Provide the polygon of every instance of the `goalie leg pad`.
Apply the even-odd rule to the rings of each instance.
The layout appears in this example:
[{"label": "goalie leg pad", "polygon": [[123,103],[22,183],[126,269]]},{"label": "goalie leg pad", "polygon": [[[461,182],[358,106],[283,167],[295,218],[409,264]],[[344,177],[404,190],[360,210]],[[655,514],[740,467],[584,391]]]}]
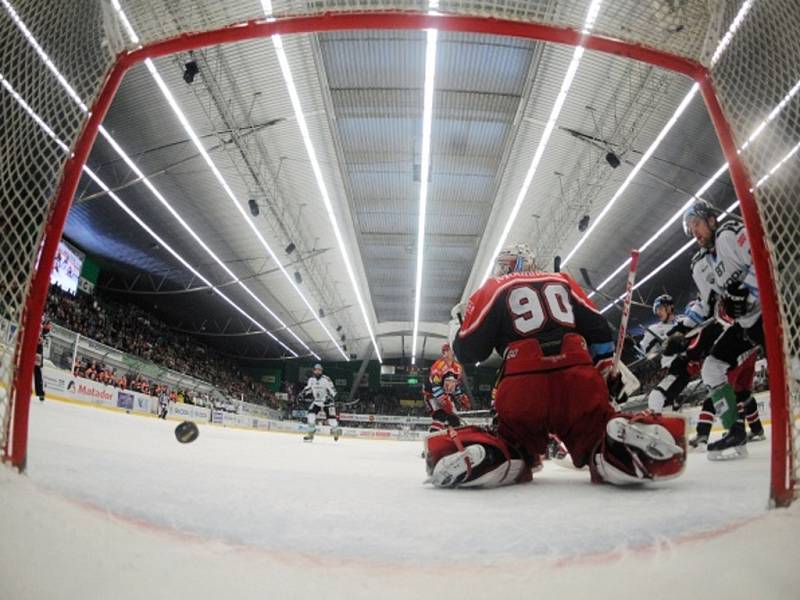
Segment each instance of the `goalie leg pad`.
[{"label": "goalie leg pad", "polygon": [[685,422],[683,418],[644,414],[634,415],[616,414],[607,424],[606,435],[599,445],[590,465],[592,481],[596,483],[605,482],[617,485],[641,484],[649,481],[674,478],[681,474],[685,466],[686,451]]},{"label": "goalie leg pad", "polygon": [[531,480],[531,466],[509,447],[505,441],[485,429],[475,426],[467,426],[432,435],[426,439],[426,465],[429,478],[427,482],[439,487],[493,487]]}]

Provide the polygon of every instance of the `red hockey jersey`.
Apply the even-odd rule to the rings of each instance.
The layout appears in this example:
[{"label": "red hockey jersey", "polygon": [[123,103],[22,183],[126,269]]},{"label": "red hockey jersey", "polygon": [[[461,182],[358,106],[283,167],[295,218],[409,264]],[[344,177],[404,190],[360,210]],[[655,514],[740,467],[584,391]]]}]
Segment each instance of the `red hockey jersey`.
[{"label": "red hockey jersey", "polygon": [[508,344],[517,340],[533,338],[543,345],[553,342],[560,342],[565,333],[578,333],[584,337],[595,362],[611,358],[614,348],[611,327],[576,282],[565,273],[522,272],[491,278],[470,297],[461,326],[453,344],[454,351],[459,360],[472,363],[487,359],[494,349],[502,356]]}]

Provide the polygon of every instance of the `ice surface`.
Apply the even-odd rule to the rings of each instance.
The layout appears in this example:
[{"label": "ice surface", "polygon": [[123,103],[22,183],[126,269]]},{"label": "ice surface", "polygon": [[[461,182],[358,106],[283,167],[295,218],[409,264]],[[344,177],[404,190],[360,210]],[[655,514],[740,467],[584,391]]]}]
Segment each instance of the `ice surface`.
[{"label": "ice surface", "polygon": [[[49,401],[32,407],[28,479],[0,469],[0,598],[62,598],[171,597],[166,587],[191,579],[190,591],[200,597],[299,597],[300,590],[325,592],[329,596],[429,597],[436,590],[477,598],[481,589],[521,594],[523,590],[565,590],[583,581],[595,591],[614,591],[615,597],[638,596],[634,588],[614,589],[623,576],[647,585],[646,597],[662,596],[652,582],[659,580],[692,592],[704,589],[715,596],[728,585],[733,597],[800,597],[800,570],[796,568],[800,513],[795,509],[767,513],[769,442],[749,444],[749,459],[712,464],[701,454],[692,454],[683,478],[647,487],[628,489],[590,485],[587,473],[547,464],[531,484],[492,490],[438,490],[422,485],[424,469],[419,443],[321,438],[305,445],[297,435],[203,427],[196,443],[180,446],[173,437],[174,423]],[[210,582],[212,574],[227,581],[227,588]],[[128,582],[123,590],[113,587],[114,578]],[[156,574],[166,579],[159,587]]]}]

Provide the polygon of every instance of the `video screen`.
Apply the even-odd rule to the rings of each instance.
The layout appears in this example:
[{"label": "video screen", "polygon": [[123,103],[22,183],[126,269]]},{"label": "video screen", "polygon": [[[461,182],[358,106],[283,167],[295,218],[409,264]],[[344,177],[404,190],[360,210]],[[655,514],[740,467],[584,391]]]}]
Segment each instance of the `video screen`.
[{"label": "video screen", "polygon": [[60,241],[53,268],[50,277],[51,284],[57,285],[63,290],[74,295],[77,293],[78,283],[82,265],[85,255],[64,241]]}]

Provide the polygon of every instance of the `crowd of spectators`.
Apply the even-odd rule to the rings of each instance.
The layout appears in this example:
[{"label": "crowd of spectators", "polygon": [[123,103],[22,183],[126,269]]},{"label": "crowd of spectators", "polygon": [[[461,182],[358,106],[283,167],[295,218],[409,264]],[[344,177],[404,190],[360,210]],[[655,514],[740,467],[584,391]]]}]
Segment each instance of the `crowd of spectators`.
[{"label": "crowd of spectators", "polygon": [[[191,336],[174,332],[165,324],[143,309],[133,304],[123,304],[98,295],[81,294],[73,296],[56,286],[50,286],[45,314],[51,321],[97,342],[182,374],[210,383],[225,395],[262,405],[277,407],[275,396],[267,387],[242,371],[237,364],[215,352],[200,340]],[[143,390],[151,394],[158,385],[139,374],[116,373],[111,369],[96,370],[87,365],[88,371],[82,371],[90,377],[120,387]],[[176,396],[182,391],[186,398],[186,390],[173,390]]]}]

